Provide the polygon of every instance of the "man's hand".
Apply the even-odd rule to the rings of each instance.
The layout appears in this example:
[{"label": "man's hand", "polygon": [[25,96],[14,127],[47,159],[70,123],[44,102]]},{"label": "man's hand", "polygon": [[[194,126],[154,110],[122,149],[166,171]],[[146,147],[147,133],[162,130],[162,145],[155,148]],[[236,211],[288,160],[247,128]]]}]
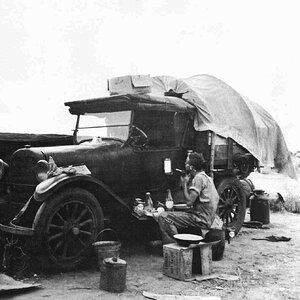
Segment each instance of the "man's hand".
[{"label": "man's hand", "polygon": [[183,191],[185,198],[186,203],[188,206],[192,206],[195,201],[198,197],[199,196],[198,193],[193,190],[189,191],[188,188],[188,182],[191,178],[191,175],[184,175],[186,176],[181,176],[180,181],[181,179],[181,185],[183,189]]},{"label": "man's hand", "polygon": [[181,185],[183,187],[185,187],[190,179],[190,175],[185,175],[180,177]]}]

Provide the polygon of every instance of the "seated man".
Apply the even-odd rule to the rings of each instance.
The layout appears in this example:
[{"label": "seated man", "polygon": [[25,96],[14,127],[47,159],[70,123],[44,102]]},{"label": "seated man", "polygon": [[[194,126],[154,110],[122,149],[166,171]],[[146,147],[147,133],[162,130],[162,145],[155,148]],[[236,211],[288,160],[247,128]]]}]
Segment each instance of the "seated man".
[{"label": "seated man", "polygon": [[158,218],[159,227],[161,231],[163,244],[173,243],[176,242],[173,238],[174,235],[178,233],[178,229],[181,229],[191,227],[199,228],[202,234],[211,228],[214,222],[214,228],[218,229],[222,229],[222,222],[216,214],[217,207],[219,199],[219,196],[212,180],[204,171],[206,163],[202,154],[201,154],[195,152],[190,154],[186,161],[186,169],[189,173],[189,174],[181,178],[182,187],[186,203],[190,208],[186,211],[182,212],[178,211],[174,212],[162,212]]}]

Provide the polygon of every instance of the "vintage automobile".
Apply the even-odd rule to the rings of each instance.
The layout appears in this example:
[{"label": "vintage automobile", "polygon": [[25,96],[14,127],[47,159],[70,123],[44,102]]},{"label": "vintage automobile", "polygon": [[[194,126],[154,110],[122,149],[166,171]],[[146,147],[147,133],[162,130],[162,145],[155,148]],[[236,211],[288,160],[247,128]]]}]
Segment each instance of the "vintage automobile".
[{"label": "vintage automobile", "polygon": [[14,152],[9,163],[9,169],[1,167],[1,189],[4,197],[8,197],[10,206],[15,212],[23,207],[12,220],[0,225],[3,236],[31,240],[31,247],[44,254],[56,265],[63,268],[73,267],[82,262],[105,223],[118,224],[120,217],[119,212],[125,211],[133,218],[137,218],[142,228],[144,220],[132,212],[135,197],[144,198],[146,192],[150,192],[154,203],[163,202],[166,190],[171,189],[175,203],[181,203],[182,197],[179,183],[180,173],[175,169],[184,169],[184,164],[189,150],[201,152],[208,162],[207,173],[213,176],[220,198],[218,213],[224,221],[225,226],[232,228],[238,233],[244,220],[246,207],[246,201],[240,181],[259,166],[258,160],[246,149],[231,138],[222,136],[211,130],[195,130],[195,116],[197,108],[193,102],[184,99],[184,93],[180,93],[168,88],[158,96],[153,85],[154,93],[135,93],[119,94],[106,97],[68,102],[65,103],[72,115],[76,116],[73,145],[46,147],[25,147]]},{"label": "vintage automobile", "polygon": [[[2,161],[1,165],[3,170],[8,168],[8,163],[13,153],[17,150],[24,147],[39,147],[50,146],[65,145],[69,145],[73,144],[73,140],[72,135],[52,134],[36,134],[22,133],[0,132],[0,157]],[[0,194],[0,218],[1,222],[10,217],[11,217],[14,212],[8,204],[9,200],[7,196],[5,198],[5,190],[8,187],[2,184],[1,186],[4,190]],[[28,193],[26,193],[26,197],[28,197]]]}]

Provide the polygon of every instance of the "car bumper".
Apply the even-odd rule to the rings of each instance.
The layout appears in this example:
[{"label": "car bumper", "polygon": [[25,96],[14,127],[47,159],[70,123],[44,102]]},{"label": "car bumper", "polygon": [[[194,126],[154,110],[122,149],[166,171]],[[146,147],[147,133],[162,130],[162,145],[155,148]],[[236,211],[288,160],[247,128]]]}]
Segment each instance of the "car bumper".
[{"label": "car bumper", "polygon": [[0,224],[0,231],[2,232],[9,233],[15,235],[29,236],[33,236],[34,232],[34,229],[32,228],[25,227],[14,225],[12,222],[10,225],[6,225]]}]

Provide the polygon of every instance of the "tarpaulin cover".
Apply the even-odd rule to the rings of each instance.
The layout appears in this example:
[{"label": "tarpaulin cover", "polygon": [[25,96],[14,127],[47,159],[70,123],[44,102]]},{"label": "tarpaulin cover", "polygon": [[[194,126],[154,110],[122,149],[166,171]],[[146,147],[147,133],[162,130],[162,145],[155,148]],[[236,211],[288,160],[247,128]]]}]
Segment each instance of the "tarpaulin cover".
[{"label": "tarpaulin cover", "polygon": [[281,130],[277,123],[267,111],[259,105],[243,96],[221,80],[209,75],[197,75],[192,77],[184,79],[177,79],[173,77],[165,76],[161,76],[153,77],[152,95],[162,96],[167,91],[172,90],[178,93],[184,93],[182,97],[186,102],[195,106],[197,112],[194,119],[194,126],[195,130],[200,131],[210,130],[225,138],[229,137],[245,148],[265,166],[278,168],[279,172],[284,173],[296,179],[295,171]]}]

